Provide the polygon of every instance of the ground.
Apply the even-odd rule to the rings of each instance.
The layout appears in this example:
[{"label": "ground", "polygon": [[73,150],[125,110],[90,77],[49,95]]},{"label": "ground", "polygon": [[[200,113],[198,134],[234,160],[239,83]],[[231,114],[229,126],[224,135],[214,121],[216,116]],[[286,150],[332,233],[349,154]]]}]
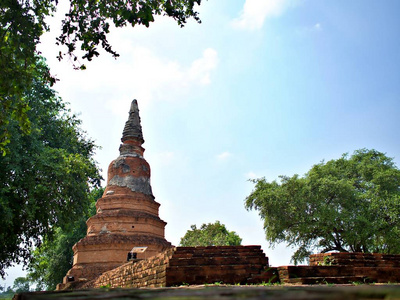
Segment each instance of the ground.
[{"label": "ground", "polygon": [[372,285],[331,285],[303,286],[276,285],[240,286],[228,286],[215,284],[217,285],[210,285],[188,286],[166,288],[117,289],[109,289],[105,288],[90,290],[67,291],[55,292],[25,293],[14,297],[15,300],[30,300],[53,299],[65,300],[74,299],[144,299],[148,300],[153,299],[165,299],[170,300],[189,299],[193,300],[202,299],[212,300],[217,299],[249,299],[253,300],[262,299],[293,299],[297,300],[312,299],[400,299],[400,284]]}]

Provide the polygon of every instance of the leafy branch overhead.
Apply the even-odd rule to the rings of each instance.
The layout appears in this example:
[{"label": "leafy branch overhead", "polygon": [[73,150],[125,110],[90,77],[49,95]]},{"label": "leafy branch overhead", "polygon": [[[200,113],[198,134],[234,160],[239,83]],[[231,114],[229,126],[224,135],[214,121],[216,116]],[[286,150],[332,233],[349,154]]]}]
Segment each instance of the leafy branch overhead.
[{"label": "leafy branch overhead", "polygon": [[[84,54],[82,58],[90,61],[94,57],[99,55],[98,48],[99,44],[106,51],[110,53],[115,57],[120,56],[113,49],[107,39],[107,35],[110,31],[110,20],[117,27],[141,25],[148,27],[156,15],[166,15],[175,19],[182,28],[189,18],[193,17],[196,21],[200,23],[198,12],[194,11],[194,4],[200,5],[201,0],[180,0],[176,1],[170,0],[148,1],[140,0],[106,0],[102,1],[92,0],[70,0],[70,9],[62,23],[62,33],[57,39],[57,43],[67,47],[67,54],[73,57],[76,62],[77,58],[75,54],[78,43]],[[63,57],[60,50],[59,59]]]},{"label": "leafy branch overhead", "polygon": [[[24,95],[24,91],[32,85],[37,72],[41,72],[40,77],[46,83],[53,85],[56,80],[47,68],[37,69],[40,54],[37,49],[42,34],[50,29],[45,19],[54,14],[59,4],[58,0],[25,1],[21,0],[1,0],[0,5],[0,144],[0,152],[6,155],[7,145],[11,139],[10,133],[7,129],[7,124],[12,120],[17,120],[21,129],[26,135],[30,133],[30,123],[27,113],[30,108]],[[116,27],[143,25],[148,27],[156,15],[165,15],[174,19],[180,26],[184,26],[188,19],[192,18],[200,22],[198,12],[194,9],[196,4],[200,6],[201,0],[69,0],[69,10],[61,24],[61,33],[55,42],[65,48],[58,53],[59,60],[66,56],[72,58],[75,69],[86,69],[85,65],[78,63],[78,51],[82,59],[91,60],[99,55],[99,47],[118,58],[118,53],[113,49],[107,38],[112,23]]]}]

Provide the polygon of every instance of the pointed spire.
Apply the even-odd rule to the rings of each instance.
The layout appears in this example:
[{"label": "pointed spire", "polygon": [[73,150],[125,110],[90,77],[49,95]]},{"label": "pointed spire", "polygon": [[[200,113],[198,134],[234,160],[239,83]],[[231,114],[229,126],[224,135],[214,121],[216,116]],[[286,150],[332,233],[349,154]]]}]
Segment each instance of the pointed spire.
[{"label": "pointed spire", "polygon": [[128,140],[136,140],[140,142],[141,144],[144,143],[141,124],[140,123],[140,119],[138,105],[138,104],[136,99],[132,101],[131,106],[129,113],[129,117],[125,125],[122,136],[121,141],[124,142]]}]

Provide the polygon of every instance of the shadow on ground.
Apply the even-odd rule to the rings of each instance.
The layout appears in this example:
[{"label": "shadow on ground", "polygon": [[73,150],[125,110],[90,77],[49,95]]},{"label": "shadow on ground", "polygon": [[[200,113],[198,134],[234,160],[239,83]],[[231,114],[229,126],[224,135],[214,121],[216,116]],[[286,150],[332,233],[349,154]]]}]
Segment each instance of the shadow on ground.
[{"label": "shadow on ground", "polygon": [[196,300],[197,299],[205,299],[209,300],[218,299],[291,299],[299,300],[308,299],[400,299],[400,285],[329,285],[307,286],[223,286],[196,286],[165,288],[118,289],[101,289],[53,292],[34,292],[15,295],[13,299],[20,300],[57,299],[63,300],[76,299],[88,300],[93,299],[144,299],[148,300],[159,299],[175,300],[184,299]]}]

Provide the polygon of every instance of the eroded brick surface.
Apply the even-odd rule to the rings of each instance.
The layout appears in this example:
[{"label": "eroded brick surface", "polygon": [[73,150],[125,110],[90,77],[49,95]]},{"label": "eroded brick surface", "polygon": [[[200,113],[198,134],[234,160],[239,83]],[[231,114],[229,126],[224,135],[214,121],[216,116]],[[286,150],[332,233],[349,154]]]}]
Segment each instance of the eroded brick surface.
[{"label": "eroded brick surface", "polygon": [[355,282],[364,283],[377,283],[400,282],[400,255],[390,255],[374,253],[323,253],[310,256],[309,266],[286,266],[278,267],[280,281],[284,283],[301,284],[319,284],[324,283],[347,284]]},{"label": "eroded brick surface", "polygon": [[244,284],[249,283],[255,283],[268,282],[272,280],[276,280],[276,275],[267,267],[268,263],[268,259],[262,251],[260,246],[223,246],[219,247],[178,247],[170,249],[160,254],[148,259],[133,263],[127,263],[119,267],[104,273],[95,279],[78,288],[121,287],[161,287],[185,284],[226,283],[233,284],[240,283]]},{"label": "eroded brick surface", "polygon": [[[127,261],[128,252],[134,247],[147,247],[145,253],[137,253],[137,259],[146,259],[161,253],[173,247],[165,238],[165,227],[167,223],[160,219],[158,211],[160,204],[154,200],[150,183],[150,167],[143,155],[145,149],[141,146],[144,142],[140,122],[139,112],[136,100],[134,100],[122,136],[119,156],[110,163],[108,170],[108,179],[106,188],[102,198],[97,201],[96,205],[97,213],[87,221],[87,235],[73,246],[74,257],[72,269],[68,271],[63,283],[57,287],[61,289],[71,286],[78,287],[98,277],[103,273],[122,265]],[[146,276],[152,285],[157,283],[152,273]],[[132,282],[121,281],[125,285]]]}]

